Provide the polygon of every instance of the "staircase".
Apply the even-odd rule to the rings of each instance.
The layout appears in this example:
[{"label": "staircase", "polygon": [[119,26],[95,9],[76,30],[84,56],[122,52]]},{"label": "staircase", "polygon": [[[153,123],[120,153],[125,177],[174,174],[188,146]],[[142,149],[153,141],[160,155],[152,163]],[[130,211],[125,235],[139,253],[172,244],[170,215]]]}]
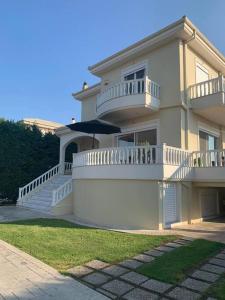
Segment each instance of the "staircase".
[{"label": "staircase", "polygon": [[25,207],[36,211],[43,212],[49,214],[53,214],[53,207],[57,205],[69,195],[72,193],[72,179],[71,172],[72,164],[66,163],[65,162],[64,166],[58,165],[53,168],[37,178],[25,186],[19,189],[19,197],[17,201],[17,206]]}]

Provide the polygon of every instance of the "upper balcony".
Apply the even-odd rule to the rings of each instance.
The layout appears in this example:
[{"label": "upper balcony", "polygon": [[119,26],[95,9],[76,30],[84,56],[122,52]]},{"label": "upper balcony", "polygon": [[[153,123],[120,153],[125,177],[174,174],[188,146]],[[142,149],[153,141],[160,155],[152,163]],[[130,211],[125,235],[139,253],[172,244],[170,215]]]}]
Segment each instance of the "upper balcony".
[{"label": "upper balcony", "polygon": [[158,110],[160,103],[159,99],[160,95],[160,88],[158,84],[152,81],[148,77],[144,77],[146,78],[126,81],[122,81],[116,84],[106,87],[99,95],[97,99],[96,112],[98,117],[110,121],[120,121],[135,117],[142,116]]},{"label": "upper balcony", "polygon": [[188,90],[188,94],[191,104],[191,106],[194,112],[209,120],[221,125],[225,126],[225,80],[223,76],[219,76],[219,77],[206,81],[195,84],[190,86]]}]

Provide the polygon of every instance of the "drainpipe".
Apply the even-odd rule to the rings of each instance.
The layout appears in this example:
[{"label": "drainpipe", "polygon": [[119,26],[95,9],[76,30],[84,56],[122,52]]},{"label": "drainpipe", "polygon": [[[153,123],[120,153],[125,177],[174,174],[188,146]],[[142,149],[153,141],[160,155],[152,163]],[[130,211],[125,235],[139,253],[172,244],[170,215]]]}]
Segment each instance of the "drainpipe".
[{"label": "drainpipe", "polygon": [[189,129],[189,113],[190,105],[188,97],[187,88],[188,88],[187,83],[187,45],[196,38],[196,31],[197,30],[193,29],[193,33],[190,39],[186,41],[182,41],[183,45],[183,75],[184,83],[183,81],[184,87],[184,100],[187,108],[186,111],[186,121],[185,140],[185,147],[188,151],[189,147],[189,139],[188,135]]}]

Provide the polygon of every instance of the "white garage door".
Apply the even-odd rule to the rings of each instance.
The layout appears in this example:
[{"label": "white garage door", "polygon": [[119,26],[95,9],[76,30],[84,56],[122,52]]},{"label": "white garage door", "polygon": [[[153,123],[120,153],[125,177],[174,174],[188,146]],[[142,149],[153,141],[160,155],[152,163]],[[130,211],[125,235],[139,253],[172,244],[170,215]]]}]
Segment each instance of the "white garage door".
[{"label": "white garage door", "polygon": [[202,210],[202,217],[204,218],[216,216],[218,213],[218,200],[217,191],[213,189],[209,189],[205,190],[202,190],[200,193],[200,198]]},{"label": "white garage door", "polygon": [[164,219],[165,227],[168,227],[173,223],[177,222],[177,208],[176,189],[176,184],[172,183],[164,183],[163,193],[164,205]]}]

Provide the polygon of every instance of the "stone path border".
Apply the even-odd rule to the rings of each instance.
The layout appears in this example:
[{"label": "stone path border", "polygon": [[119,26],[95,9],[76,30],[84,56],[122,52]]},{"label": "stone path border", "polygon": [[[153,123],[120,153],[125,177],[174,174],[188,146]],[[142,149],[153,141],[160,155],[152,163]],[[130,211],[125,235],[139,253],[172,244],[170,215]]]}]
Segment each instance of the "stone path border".
[{"label": "stone path border", "polygon": [[142,299],[168,299],[191,300],[200,299],[205,291],[214,283],[218,280],[220,275],[225,272],[225,250],[222,251],[201,266],[179,284],[175,285],[152,279],[134,271],[140,266],[153,260],[162,255],[188,244],[195,239],[183,237],[173,242],[170,242],[164,245],[150,250],[114,265],[110,265],[101,261],[95,260],[88,263],[83,266],[75,267],[67,271],[70,275],[85,284],[112,299],[125,299],[129,300]]}]

